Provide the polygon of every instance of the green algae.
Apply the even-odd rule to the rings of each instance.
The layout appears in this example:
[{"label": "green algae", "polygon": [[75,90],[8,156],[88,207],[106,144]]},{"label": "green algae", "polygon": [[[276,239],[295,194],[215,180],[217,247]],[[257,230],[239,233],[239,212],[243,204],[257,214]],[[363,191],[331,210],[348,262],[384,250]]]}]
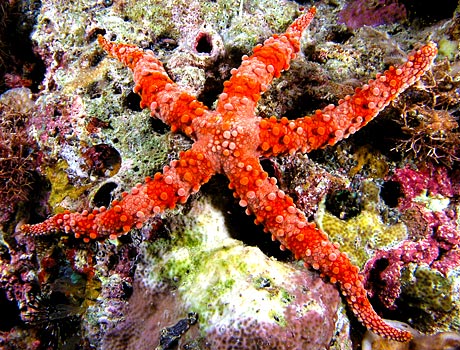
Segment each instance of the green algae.
[{"label": "green algae", "polygon": [[460,332],[460,296],[459,292],[460,284],[460,273],[459,269],[453,270],[446,276],[437,270],[425,264],[419,265],[410,262],[407,268],[403,269],[401,277],[402,284],[401,289],[401,299],[406,305],[414,310],[412,319],[416,323],[419,330],[426,333],[430,333],[444,331]]},{"label": "green algae", "polygon": [[286,321],[283,314],[281,314],[273,310],[272,309],[269,313],[269,317],[275,321],[276,323],[282,327],[285,327],[286,325]]},{"label": "green algae", "polygon": [[438,54],[440,58],[445,57],[452,61],[454,60],[456,55],[458,54],[460,46],[458,40],[450,40],[446,37],[445,37],[438,41]]},{"label": "green algae", "polygon": [[426,310],[432,309],[447,312],[451,311],[454,307],[454,298],[457,299],[459,298],[452,295],[452,282],[438,271],[430,268],[424,265],[418,267],[412,266],[412,268],[404,269],[403,276],[407,282],[403,286],[406,296],[410,296],[419,301],[421,309]]}]

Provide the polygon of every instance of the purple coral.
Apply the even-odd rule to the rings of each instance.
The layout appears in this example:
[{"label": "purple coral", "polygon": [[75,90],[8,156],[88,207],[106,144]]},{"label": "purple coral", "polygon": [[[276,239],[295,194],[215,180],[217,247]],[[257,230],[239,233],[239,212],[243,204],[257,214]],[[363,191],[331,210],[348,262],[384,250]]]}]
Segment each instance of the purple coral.
[{"label": "purple coral", "polygon": [[406,19],[407,15],[406,9],[403,4],[399,4],[397,0],[378,0],[374,1],[356,0],[347,5],[339,14],[339,23],[343,23],[352,29],[356,29],[366,25],[371,26],[376,26],[386,24],[391,24]]},{"label": "purple coral", "polygon": [[[417,242],[407,241],[395,248],[387,251],[383,250],[377,252],[373,258],[366,264],[364,271],[367,278],[365,283],[371,297],[377,297],[384,306],[391,309],[395,307],[394,302],[399,297],[401,290],[401,277],[402,269],[411,262],[424,263],[430,264],[439,256],[439,251],[435,241],[432,239],[427,239]],[[386,266],[383,270],[379,268],[383,261]]]}]

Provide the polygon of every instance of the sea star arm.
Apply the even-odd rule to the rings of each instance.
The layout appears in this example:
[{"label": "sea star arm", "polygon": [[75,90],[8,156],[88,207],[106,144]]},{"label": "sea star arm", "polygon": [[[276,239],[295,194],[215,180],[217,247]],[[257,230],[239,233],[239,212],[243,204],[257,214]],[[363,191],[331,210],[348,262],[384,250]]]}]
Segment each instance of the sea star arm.
[{"label": "sea star arm", "polygon": [[[78,238],[88,241],[92,239],[114,238],[119,235],[126,233],[133,227],[140,227],[147,218],[168,208],[172,208],[178,203],[184,203],[192,192],[196,192],[215,172],[212,163],[200,149],[200,142],[193,145],[191,150],[181,153],[179,160],[171,162],[170,166],[165,166],[162,173],[157,173],[152,179],[147,177],[145,185],[140,184],[133,188],[130,194],[126,193],[121,201],[113,201],[110,210],[103,207],[90,212],[86,210],[81,213],[75,213],[65,212],[54,216],[41,223],[33,225],[24,225],[21,230],[25,233],[37,235],[61,231],[72,233]],[[102,47],[112,56],[117,58],[124,64],[134,71],[135,90],[141,97],[141,107],[149,107],[153,114],[156,110],[164,122],[170,125],[172,130],[180,130],[193,137],[195,137],[192,123],[194,119],[209,116],[209,110],[193,96],[182,90],[168,77],[160,61],[156,59],[151,51],[144,51],[133,45],[118,44],[107,41],[101,35],[97,38]]]},{"label": "sea star arm", "polygon": [[41,223],[21,226],[22,231],[27,234],[39,235],[63,231],[87,242],[91,239],[115,238],[126,233],[134,227],[140,228],[149,217],[175,207],[176,203],[185,203],[190,194],[197,192],[202,184],[208,181],[215,172],[212,164],[201,151],[196,150],[196,143],[191,149],[181,153],[179,160],[172,161],[169,166],[165,166],[162,173],[156,173],[153,178],[147,178],[144,184],[139,184],[132,188],[131,193],[125,193],[120,201],[114,200],[108,210],[103,207],[95,209],[91,212],[86,210],[81,213],[71,213],[67,211],[56,215]]},{"label": "sea star arm", "polygon": [[255,107],[262,93],[267,90],[274,77],[280,77],[281,71],[289,69],[289,62],[295,58],[300,49],[300,41],[302,33],[308,26],[316,13],[316,9],[313,7],[294,21],[282,35],[275,35],[266,40],[263,45],[257,45],[253,50],[253,54],[249,57],[243,55],[243,61],[239,68],[231,71],[232,76],[228,81],[224,82],[224,89],[222,94],[220,95],[216,109],[218,113],[222,114],[229,110],[238,110],[240,117],[252,119]]},{"label": "sea star arm", "polygon": [[240,205],[244,207],[248,206],[247,214],[254,213],[256,217],[255,222],[264,226],[264,230],[272,233],[273,240],[278,240],[283,247],[292,251],[297,259],[303,259],[306,264],[321,272],[322,276],[328,276],[332,283],[338,283],[342,292],[351,308],[360,321],[369,329],[382,336],[401,341],[408,341],[412,337],[410,333],[393,327],[385,323],[382,319],[374,310],[367,297],[358,268],[350,261],[346,254],[340,252],[338,246],[330,242],[326,234],[317,228],[315,224],[308,221],[304,213],[295,207],[293,199],[278,188],[275,178],[269,178],[267,173],[263,170],[258,160],[252,157],[242,157],[238,167],[228,166],[226,172],[230,180],[229,187],[235,191],[235,195],[241,198]]},{"label": "sea star arm", "polygon": [[196,138],[193,126],[193,120],[200,117],[209,112],[207,107],[193,96],[181,88],[169,78],[162,64],[155,56],[151,50],[143,50],[134,45],[110,42],[106,40],[103,36],[99,35],[98,40],[101,47],[113,57],[117,59],[126,66],[133,70],[135,83],[134,92],[138,93],[141,97],[140,107],[143,108],[147,107],[152,111],[152,115],[158,116],[162,121],[171,126],[171,132],[181,131],[192,138]]},{"label": "sea star arm", "polygon": [[290,121],[286,117],[279,120],[273,117],[260,120],[260,150],[266,156],[289,152],[293,153],[300,150],[304,152],[332,145],[360,129],[372,119],[403,91],[418,80],[430,67],[438,51],[434,43],[429,43],[410,56],[406,63],[396,68],[392,67],[383,74],[377,76],[375,80],[371,80],[361,88],[357,88],[353,96],[347,96],[339,102],[338,106],[330,105],[322,110],[318,110],[314,115]]}]

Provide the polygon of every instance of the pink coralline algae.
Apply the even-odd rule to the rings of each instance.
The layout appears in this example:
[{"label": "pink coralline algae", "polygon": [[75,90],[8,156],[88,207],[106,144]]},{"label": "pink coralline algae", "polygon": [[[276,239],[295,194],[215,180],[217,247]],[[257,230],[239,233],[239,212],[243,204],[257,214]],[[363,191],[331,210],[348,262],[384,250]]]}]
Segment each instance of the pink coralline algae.
[{"label": "pink coralline algae", "polygon": [[[455,181],[448,181],[449,177],[447,168],[442,166],[436,167],[428,164],[420,169],[414,169],[408,166],[404,168],[396,170],[393,176],[393,180],[397,182],[401,185],[404,196],[400,204],[400,209],[406,209],[414,205],[414,199],[425,191],[429,194],[434,195],[439,195],[450,198],[454,196],[456,191],[457,196],[460,192],[458,187],[455,183]],[[459,174],[454,174],[454,176],[459,176]]]},{"label": "pink coralline algae", "polygon": [[397,3],[399,1],[389,0],[367,1],[357,0],[348,4],[339,14],[339,22],[345,24],[352,29],[356,29],[365,26],[375,26],[395,23],[404,20],[407,16],[405,5]]},{"label": "pink coralline algae", "polygon": [[[455,268],[459,268],[460,256],[460,235],[458,225],[458,215],[455,210],[451,208],[452,204],[458,196],[459,192],[456,185],[458,172],[449,170],[444,167],[427,166],[419,170],[408,167],[396,170],[392,179],[400,184],[404,196],[400,201],[399,208],[406,210],[403,219],[408,227],[410,238],[391,250],[382,250],[377,252],[372,260],[368,261],[365,268],[365,273],[368,278],[366,283],[371,295],[377,296],[384,305],[391,308],[401,292],[401,280],[402,270],[411,263],[424,264],[440,272],[445,276]],[[378,276],[378,281],[370,277],[371,275]]]}]

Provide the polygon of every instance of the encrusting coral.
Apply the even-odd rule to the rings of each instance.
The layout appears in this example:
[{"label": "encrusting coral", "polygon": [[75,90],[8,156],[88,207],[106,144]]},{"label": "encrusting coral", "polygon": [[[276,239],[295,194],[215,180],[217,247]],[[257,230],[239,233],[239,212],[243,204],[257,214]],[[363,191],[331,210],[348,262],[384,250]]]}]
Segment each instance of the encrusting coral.
[{"label": "encrusting coral", "polygon": [[247,213],[256,215],[255,222],[264,226],[283,247],[292,251],[294,255],[341,287],[342,292],[354,313],[363,324],[380,335],[400,341],[408,341],[411,337],[409,332],[399,330],[385,323],[374,311],[367,297],[358,268],[352,264],[347,256],[295,207],[293,200],[277,187],[275,178],[270,178],[259,163],[259,157],[300,151],[304,152],[334,144],[363,127],[399,94],[416,81],[429,69],[437,51],[434,43],[429,43],[410,55],[406,63],[398,67],[393,67],[339,102],[338,106],[331,105],[311,116],[294,120],[270,118],[266,119],[255,116],[254,110],[261,94],[266,90],[274,77],[279,77],[281,72],[289,68],[289,63],[300,50],[300,36],[315,15],[315,7],[292,23],[284,34],[270,38],[262,45],[256,46],[252,57],[244,57],[240,68],[232,70],[232,77],[224,85],[224,90],[219,97],[216,108],[212,111],[178,86],[167,75],[162,64],[151,51],[144,51],[132,45],[111,43],[100,36],[98,40],[104,49],[134,71],[135,90],[141,97],[141,108],[149,107],[153,114],[170,126],[172,131],[181,131],[195,141],[191,149],[181,153],[179,158],[142,184],[136,186],[120,200],[112,201],[110,210],[104,207],[80,213],[65,212],[52,217],[40,224],[23,226],[22,231],[27,234],[38,235],[61,231],[72,234],[84,240],[112,238],[125,234],[135,227],[141,227],[148,218],[185,201],[216,173],[224,173],[229,179],[231,188],[240,199],[240,205],[247,208]]},{"label": "encrusting coral", "polygon": [[164,330],[185,317],[184,311],[198,313],[199,336],[194,328],[182,336],[177,348],[184,348],[194,342],[200,343],[197,348],[217,350],[236,349],[324,349],[330,342],[331,336],[334,332],[340,298],[338,291],[330,284],[317,278],[316,274],[297,263],[287,264],[268,257],[257,248],[245,245],[239,240],[232,238],[230,230],[224,224],[226,217],[210,196],[204,195],[190,203],[191,209],[168,226],[169,235],[140,245],[143,258],[137,265],[134,289],[122,321],[104,336],[102,349],[144,350],[156,348],[161,339]]},{"label": "encrusting coral", "polygon": [[407,230],[404,224],[400,222],[393,225],[388,225],[384,223],[377,208],[378,194],[378,187],[373,183],[369,181],[363,183],[363,191],[365,194],[366,200],[360,213],[350,218],[342,219],[323,209],[318,212],[317,217],[317,221],[320,228],[330,236],[333,241],[339,243],[342,250],[348,254],[353,263],[362,268],[367,261],[372,257],[372,252],[377,248],[386,250],[407,237]]}]

